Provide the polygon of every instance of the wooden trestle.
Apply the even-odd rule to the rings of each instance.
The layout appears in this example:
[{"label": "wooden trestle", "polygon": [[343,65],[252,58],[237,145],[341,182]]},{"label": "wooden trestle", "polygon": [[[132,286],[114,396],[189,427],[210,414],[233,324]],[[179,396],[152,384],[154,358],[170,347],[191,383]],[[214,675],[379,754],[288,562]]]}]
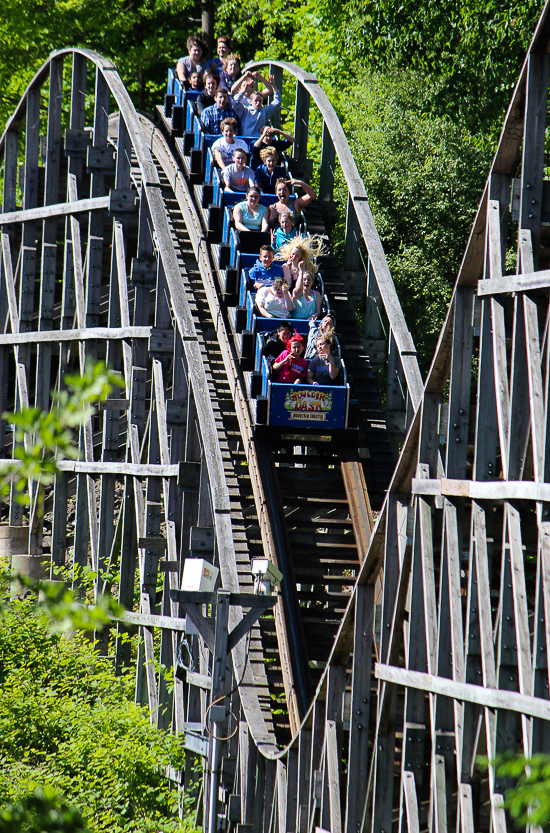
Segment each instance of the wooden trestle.
[{"label": "wooden trestle", "polygon": [[[204,557],[219,566],[222,587],[234,594],[252,591],[251,556],[266,555],[285,574],[276,605],[233,650],[221,766],[219,796],[223,827],[242,833],[310,833],[316,825],[336,833],[505,830],[508,823],[501,800],[506,785],[476,765],[478,754],[550,751],[550,708],[547,651],[550,634],[550,454],[547,444],[550,366],[550,192],[543,177],[550,47],[550,12],[546,7],[518,82],[425,387],[368,204],[367,197],[338,119],[314,76],[287,62],[270,65],[279,82],[296,81],[295,164],[306,173],[310,101],[324,118],[319,205],[331,209],[336,164],[340,166],[349,191],[344,270],[328,257],[322,269],[329,297],[346,325],[341,340],[360,414],[360,428],[344,439],[255,435],[243,371],[208,232],[201,189],[190,184],[174,141],[178,134],[163,107],[158,108],[160,128],[137,114],[113,64],[88,50],[55,52],[31,83],[0,141],[4,167],[0,270],[0,409],[50,406],[50,394],[90,357],[103,358],[120,373],[125,387],[80,434],[81,460],[63,464],[40,517],[33,491],[30,512],[10,503],[9,524],[29,527],[29,552],[48,557],[53,567],[90,564],[97,571],[96,592],[115,592],[103,574],[119,574],[118,597],[129,612],[117,632],[140,628],[136,698],[149,706],[153,722],[186,735],[190,765],[170,777],[193,789],[192,757],[208,751],[209,654],[182,618],[177,596],[183,563],[190,555]],[[388,325],[388,413],[383,412],[368,356],[380,353],[380,315]],[[350,297],[361,278],[368,295],[366,334],[357,332]],[[409,429],[394,471],[385,420]],[[13,454],[11,427],[0,422],[0,458]],[[130,662],[128,642],[116,639],[116,664],[121,674]],[[173,690],[157,672],[158,663],[174,670]],[[514,274],[504,275],[505,255],[516,252]],[[230,629],[243,618],[242,607],[230,607]],[[311,215],[311,227],[324,232],[322,215]],[[378,514],[374,527],[368,497]]]}]

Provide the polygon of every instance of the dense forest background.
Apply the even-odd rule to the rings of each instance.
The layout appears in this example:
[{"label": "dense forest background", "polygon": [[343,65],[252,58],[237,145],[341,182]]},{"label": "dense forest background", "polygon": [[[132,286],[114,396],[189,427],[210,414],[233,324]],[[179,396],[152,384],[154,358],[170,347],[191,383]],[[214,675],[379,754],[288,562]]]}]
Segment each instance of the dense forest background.
[{"label": "dense forest background", "polygon": [[[214,5],[216,34],[229,34],[243,60],[270,58],[289,59],[316,73],[340,115],[368,191],[369,198],[407,320],[416,342],[423,371],[427,370],[510,95],[544,0],[374,0],[222,0]],[[0,122],[4,124],[34,72],[53,49],[77,45],[92,48],[113,59],[139,110],[151,111],[162,98],[167,71],[185,51],[186,37],[201,28],[201,6],[188,0],[3,0],[0,22]],[[312,152],[319,145],[313,135]]]}]

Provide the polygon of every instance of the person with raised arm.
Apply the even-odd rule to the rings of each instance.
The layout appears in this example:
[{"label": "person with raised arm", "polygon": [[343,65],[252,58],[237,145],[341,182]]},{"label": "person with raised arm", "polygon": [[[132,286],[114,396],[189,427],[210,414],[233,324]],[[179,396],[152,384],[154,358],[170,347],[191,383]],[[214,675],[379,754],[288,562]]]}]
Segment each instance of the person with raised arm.
[{"label": "person with raised arm", "polygon": [[256,293],[255,301],[258,312],[264,317],[271,318],[289,318],[291,313],[294,309],[294,305],[286,284],[282,278],[276,278],[272,285],[263,287]]},{"label": "person with raised arm", "polygon": [[[288,150],[294,144],[294,137],[291,133],[286,132],[281,129],[266,125],[263,129],[260,135],[254,142],[250,144],[250,152],[251,156],[250,163],[251,167],[255,168],[262,164],[261,153],[262,150],[269,147],[275,149],[279,155]],[[277,134],[284,138],[276,138]]]},{"label": "person with raised arm", "polygon": [[307,376],[309,384],[326,385],[332,385],[339,384],[339,378],[342,366],[341,359],[332,355],[333,334],[330,330],[319,336],[316,343],[317,351],[317,355],[310,361]]},{"label": "person with raised arm", "polygon": [[[240,88],[243,93],[243,104],[250,105],[250,95],[255,90],[256,80],[252,75],[247,79],[243,79],[243,83],[241,87],[241,75],[233,84],[230,91],[230,95],[232,96],[238,92]],[[264,100],[270,96],[270,89],[264,88],[260,90],[260,91]]]},{"label": "person with raised arm", "polygon": [[309,272],[304,270],[304,263],[300,261],[297,281],[292,294],[295,309],[292,314],[292,318],[303,319],[316,320],[320,314],[322,299],[318,291],[313,289],[314,276]]},{"label": "person with raised arm", "polygon": [[[280,95],[275,84],[275,79],[273,75],[267,79],[259,73],[246,72],[241,78],[236,88],[233,85],[232,92],[235,110],[241,121],[242,136],[259,136],[265,126],[267,121],[280,107]],[[273,102],[264,107],[264,98],[262,92],[254,91],[250,94],[248,106],[244,101],[243,84],[252,78],[265,83],[268,94],[273,95]]]},{"label": "person with raised arm", "polygon": [[[269,224],[270,228],[276,228],[279,224],[279,214],[286,210],[294,215],[295,221],[299,218],[303,210],[316,198],[316,194],[312,187],[303,181],[295,179],[286,180],[281,178],[275,184],[275,193],[278,198],[277,202],[271,205],[269,211]],[[299,186],[304,192],[304,196],[296,197],[292,202],[290,188],[294,186]]]},{"label": "person with raised arm", "polygon": [[317,236],[304,236],[300,235],[290,239],[281,245],[276,255],[276,260],[283,262],[283,275],[289,287],[293,287],[297,282],[299,275],[299,265],[302,264],[304,272],[309,272],[314,279],[319,267],[312,261],[320,256],[325,254],[325,248],[322,239]]},{"label": "person with raised arm", "polygon": [[[320,322],[316,319],[310,320],[309,327],[309,334],[304,357],[309,361],[317,355],[316,343],[318,338],[324,333],[329,331],[333,333],[336,327],[336,317],[331,313],[327,313]],[[333,343],[331,352],[336,355],[338,351],[337,347]]]}]

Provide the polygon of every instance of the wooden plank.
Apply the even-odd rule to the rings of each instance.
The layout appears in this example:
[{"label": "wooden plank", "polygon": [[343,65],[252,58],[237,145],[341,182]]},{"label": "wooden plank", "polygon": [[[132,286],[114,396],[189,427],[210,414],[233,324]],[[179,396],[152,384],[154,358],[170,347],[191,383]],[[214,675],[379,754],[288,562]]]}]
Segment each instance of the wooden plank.
[{"label": "wooden plank", "polygon": [[309,90],[301,81],[297,80],[296,86],[295,109],[294,134],[295,139],[293,149],[293,157],[299,160],[305,160],[307,157],[307,145],[309,121],[310,94]]},{"label": "wooden plank", "polygon": [[457,289],[454,307],[454,315],[451,378],[449,400],[447,442],[445,471],[448,478],[465,478],[467,471],[467,459],[471,388],[473,338],[474,334],[473,319],[474,291],[469,287],[462,287]]},{"label": "wooden plank", "polygon": [[[230,593],[230,604],[234,606],[239,606],[245,608],[255,609],[259,608],[272,609],[277,603],[277,596],[256,595],[247,593]],[[197,605],[206,604],[214,604],[216,597],[216,592],[201,592],[173,590],[170,595],[181,604],[193,604]]]},{"label": "wooden plank", "polygon": [[541,356],[539,336],[537,304],[529,297],[523,297],[523,304],[527,374],[529,390],[528,402],[529,402],[534,479],[538,481],[544,481],[544,448],[545,444],[544,431],[544,398],[541,365]]},{"label": "wooden plank", "polygon": [[464,497],[476,500],[522,500],[545,501],[550,500],[550,484],[524,480],[516,481],[479,481],[443,479],[421,479],[413,478],[411,482],[411,490],[413,495],[441,495],[449,497]]},{"label": "wooden plank", "polygon": [[493,342],[495,385],[498,430],[500,443],[502,468],[504,480],[508,479],[510,429],[510,396],[508,382],[508,370],[506,344],[506,335],[503,305],[491,298],[491,310]]},{"label": "wooden plank", "polygon": [[310,729],[302,728],[299,733],[298,772],[297,807],[297,820],[296,829],[297,833],[307,833],[308,829],[309,799],[310,784],[312,779],[311,761],[312,743],[312,733]]},{"label": "wooden plank", "polygon": [[539,267],[540,234],[542,215],[542,206],[546,125],[547,94],[550,63],[550,57],[545,54],[535,54],[531,52],[527,59],[527,74],[525,90],[525,107],[524,138],[522,150],[522,183],[519,228],[530,230],[533,247],[533,259],[534,271]]},{"label": "wooden plank", "polygon": [[339,752],[338,746],[336,722],[333,720],[327,720],[326,727],[326,756],[328,780],[328,786],[330,802],[330,827],[331,833],[342,833],[342,824],[340,798]]},{"label": "wooden plank", "polygon": [[495,792],[492,796],[491,804],[493,827],[495,833],[507,833],[506,818],[504,808],[504,800],[502,795]]},{"label": "wooden plank", "polygon": [[435,828],[436,833],[447,833],[447,803],[445,773],[445,760],[443,756],[439,755],[435,755],[435,786],[434,805]]},{"label": "wooden plank", "polygon": [[437,665],[436,657],[437,633],[437,622],[433,547],[432,540],[432,529],[431,508],[428,502],[419,496],[418,501],[418,512],[420,543],[420,554],[422,565],[422,574],[426,651],[428,673],[435,673]]},{"label": "wooden plank", "polygon": [[484,297],[515,292],[523,292],[535,289],[548,289],[550,286],[550,270],[542,270],[537,272],[528,272],[523,274],[513,275],[509,275],[479,281],[477,287],[477,296]]},{"label": "wooden plank", "polygon": [[35,331],[22,333],[0,334],[0,345],[10,345],[31,344],[45,342],[58,342],[92,340],[116,340],[140,338],[146,339],[150,337],[151,327],[131,327],[123,328],[109,327],[101,328],[94,328],[46,331]]},{"label": "wooden plank", "polygon": [[368,765],[369,727],[371,700],[371,691],[370,682],[372,671],[374,603],[374,586],[365,584],[356,586],[355,599],[354,638],[349,729],[348,763],[347,769],[345,833],[355,833],[362,820],[369,773]]},{"label": "wooden plank", "polygon": [[447,678],[431,675],[421,672],[412,671],[376,662],[374,676],[378,679],[416,689],[430,693],[484,706],[491,709],[504,709],[548,720],[550,719],[550,702],[542,699],[513,692],[464,683],[458,683]]},{"label": "wooden plank", "polygon": [[407,818],[407,829],[408,833],[419,833],[418,803],[417,798],[415,781],[413,773],[406,770],[403,774],[403,783],[404,795]]},{"label": "wooden plank", "polygon": [[17,223],[71,216],[80,213],[84,213],[95,210],[108,208],[110,196],[87,199],[76,200],[72,202],[59,203],[23,210],[0,213],[0,225],[5,225]]},{"label": "wooden plank", "polygon": [[481,301],[481,328],[480,335],[476,417],[475,426],[475,435],[476,439],[473,476],[476,481],[485,481],[496,475],[498,434],[497,421],[493,344],[492,333],[491,303],[487,301]]},{"label": "wooden plank", "polygon": [[460,784],[460,795],[459,793],[460,808],[461,833],[474,833],[474,822],[472,796],[472,788],[470,784]]},{"label": "wooden plank", "polygon": [[361,237],[361,231],[355,208],[355,205],[352,194],[349,194],[347,203],[345,236],[344,259],[344,269],[348,271],[354,271],[359,270],[362,262],[360,253]]},{"label": "wooden plank", "polygon": [[319,183],[319,193],[318,198],[320,202],[332,202],[334,194],[335,166],[336,155],[334,145],[327,125],[323,122],[323,128],[320,172]]},{"label": "wooden plank", "polygon": [[277,783],[277,811],[278,833],[287,833],[287,771],[284,762],[279,759],[276,763],[277,775],[276,774]]}]

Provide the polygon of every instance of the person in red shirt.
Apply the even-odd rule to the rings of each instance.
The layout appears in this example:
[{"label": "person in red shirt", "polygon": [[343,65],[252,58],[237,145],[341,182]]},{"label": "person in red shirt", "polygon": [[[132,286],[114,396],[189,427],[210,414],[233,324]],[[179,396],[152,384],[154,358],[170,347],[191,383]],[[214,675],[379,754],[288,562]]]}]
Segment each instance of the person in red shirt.
[{"label": "person in red shirt", "polygon": [[279,383],[293,384],[297,382],[303,383],[307,383],[307,376],[308,362],[301,357],[304,350],[304,345],[302,337],[298,334],[294,334],[288,343],[288,348],[280,354],[274,362],[272,366],[275,376],[275,381]]}]

